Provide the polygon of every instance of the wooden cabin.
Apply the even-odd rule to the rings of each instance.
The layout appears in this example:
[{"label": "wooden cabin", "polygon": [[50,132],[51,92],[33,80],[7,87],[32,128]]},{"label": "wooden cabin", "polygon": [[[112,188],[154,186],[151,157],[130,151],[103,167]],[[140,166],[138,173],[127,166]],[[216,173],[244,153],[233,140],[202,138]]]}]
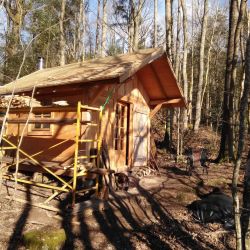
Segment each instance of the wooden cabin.
[{"label": "wooden cabin", "polygon": [[[74,162],[76,138],[77,106],[78,102],[89,107],[101,108],[102,112],[100,131],[96,126],[90,127],[86,126],[87,122],[97,124],[101,114],[93,109],[82,112],[82,118],[86,123],[81,124],[79,138],[84,136],[86,140],[79,144],[79,154],[88,155],[97,147],[98,133],[100,133],[108,151],[110,159],[110,168],[116,171],[123,171],[136,166],[142,166],[147,164],[150,156],[150,119],[162,106],[173,107],[185,107],[185,101],[166,54],[163,49],[145,49],[137,52],[85,61],[52,68],[42,69],[23,77],[4,86],[0,87],[0,95],[7,100],[14,88],[15,97],[9,113],[5,131],[6,138],[16,145],[19,137],[23,134],[21,149],[28,154],[55,172],[64,175]],[[6,150],[5,155],[9,157],[16,157],[12,150]],[[19,101],[32,96],[34,97],[28,102]],[[6,106],[2,105],[1,112],[6,112]],[[28,164],[24,161],[19,165],[24,167]],[[27,167],[34,172],[33,166]],[[24,125],[28,118],[28,126]]]}]

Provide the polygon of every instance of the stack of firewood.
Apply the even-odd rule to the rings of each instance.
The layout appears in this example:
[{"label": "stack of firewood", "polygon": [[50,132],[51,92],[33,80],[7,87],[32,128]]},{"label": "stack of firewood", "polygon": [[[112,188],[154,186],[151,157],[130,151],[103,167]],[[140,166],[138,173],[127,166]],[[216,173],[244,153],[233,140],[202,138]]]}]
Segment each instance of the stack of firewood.
[{"label": "stack of firewood", "polygon": [[[30,103],[30,97],[28,96],[14,96],[11,103],[11,108],[16,108],[29,107]],[[3,108],[7,108],[9,104],[9,102],[11,98],[11,96],[1,96],[0,99],[0,107]],[[40,102],[36,101],[38,100],[33,99],[32,102],[32,106],[40,106]]]}]

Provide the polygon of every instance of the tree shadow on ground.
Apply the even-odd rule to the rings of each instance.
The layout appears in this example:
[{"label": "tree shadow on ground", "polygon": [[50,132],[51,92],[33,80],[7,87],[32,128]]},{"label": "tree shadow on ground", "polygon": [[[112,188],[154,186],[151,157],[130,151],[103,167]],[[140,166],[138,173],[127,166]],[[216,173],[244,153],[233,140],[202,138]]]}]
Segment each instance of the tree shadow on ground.
[{"label": "tree shadow on ground", "polygon": [[11,236],[9,240],[9,243],[8,250],[12,250],[20,248],[19,247],[19,245],[22,239],[22,234],[28,218],[29,214],[31,210],[31,207],[29,203],[31,202],[31,198],[30,187],[31,186],[27,185],[26,195],[26,199],[27,203],[25,204],[22,212],[16,223],[15,227]]},{"label": "tree shadow on ground", "polygon": [[178,168],[175,166],[170,166],[172,167],[168,167],[168,171],[173,173],[177,175],[183,175],[187,176],[188,174],[189,173],[185,170],[181,170],[183,169]]},{"label": "tree shadow on ground", "polygon": [[189,249],[187,248],[194,249],[214,249],[213,245],[207,242],[203,241],[198,241],[194,239],[193,238],[192,234],[189,233],[181,223],[172,217],[169,213],[154,196],[151,195],[151,193],[140,186],[138,186],[138,188],[140,195],[144,197],[150,205],[152,210],[152,213],[158,220],[161,224],[160,227],[164,230],[166,230],[162,233],[169,237],[169,235],[170,235],[174,236],[176,240],[184,249]]},{"label": "tree shadow on ground", "polygon": [[61,224],[65,232],[66,236],[66,240],[62,248],[63,249],[67,250],[68,249],[74,249],[74,246],[75,236],[72,229],[73,228],[72,221],[72,210],[70,209],[66,209],[68,208],[67,205],[70,204],[71,204],[71,193],[68,193],[67,195],[59,204],[60,213],[62,217],[62,222]]},{"label": "tree shadow on ground", "polygon": [[[110,198],[107,202],[107,207],[104,211],[98,210],[93,212],[93,217],[98,226],[98,232],[92,230],[89,219],[82,214],[84,213],[78,214],[78,220],[80,224],[80,233],[78,236],[74,235],[70,228],[71,222],[69,218],[64,217],[63,222],[63,226],[66,230],[67,238],[64,249],[73,249],[76,236],[81,242],[85,249],[98,249],[110,247],[113,249],[135,249],[140,244],[147,247],[149,249],[172,249],[172,244],[166,239],[174,238],[177,243],[185,249],[214,249],[214,246],[202,239],[194,239],[192,234],[188,232],[182,224],[182,223],[173,218],[169,213],[153,195],[138,184],[137,188],[141,197],[143,197],[147,202],[147,209],[149,209],[154,218],[151,223],[144,223],[145,218],[141,218],[135,215],[135,212],[129,204],[129,198],[125,199],[116,194],[115,192],[111,191]],[[94,242],[96,234],[102,234],[105,238],[105,240],[98,243]],[[138,209],[145,212],[145,204],[141,204],[137,199],[133,199],[138,202],[136,205]]]}]

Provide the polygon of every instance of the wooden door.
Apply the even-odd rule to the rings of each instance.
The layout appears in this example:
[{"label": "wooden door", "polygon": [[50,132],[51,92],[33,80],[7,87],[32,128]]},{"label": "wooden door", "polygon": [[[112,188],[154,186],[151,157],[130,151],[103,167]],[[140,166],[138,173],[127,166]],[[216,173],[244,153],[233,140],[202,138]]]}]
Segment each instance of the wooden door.
[{"label": "wooden door", "polygon": [[116,104],[115,111],[115,116],[114,137],[114,147],[116,158],[116,163],[117,167],[123,167],[128,165],[129,151],[129,115],[130,117],[129,110],[129,104],[120,102]]},{"label": "wooden door", "polygon": [[134,137],[134,162],[133,166],[143,166],[147,164],[148,154],[148,115],[145,113],[137,111],[135,111],[134,116],[133,129],[134,127],[134,134],[133,139]]}]

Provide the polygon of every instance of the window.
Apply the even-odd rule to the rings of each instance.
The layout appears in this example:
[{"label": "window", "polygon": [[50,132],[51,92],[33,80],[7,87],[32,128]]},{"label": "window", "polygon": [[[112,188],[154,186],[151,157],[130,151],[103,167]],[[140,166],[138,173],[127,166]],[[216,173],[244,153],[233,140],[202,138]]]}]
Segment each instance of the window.
[{"label": "window", "polygon": [[[32,120],[36,120],[34,122],[29,124],[28,131],[28,135],[31,136],[52,136],[53,132],[53,125],[50,123],[42,123],[42,120],[45,119],[47,119],[46,120],[54,117],[53,115],[53,111],[52,113],[44,112],[46,113],[36,112],[33,114]],[[37,120],[37,124],[36,122]]]},{"label": "window", "polygon": [[[40,123],[35,123],[32,130],[34,131],[35,130],[41,130],[50,131],[51,125],[52,124],[46,123],[42,123],[38,122]],[[51,118],[51,113],[35,113],[34,115],[35,119],[46,119]]]}]

